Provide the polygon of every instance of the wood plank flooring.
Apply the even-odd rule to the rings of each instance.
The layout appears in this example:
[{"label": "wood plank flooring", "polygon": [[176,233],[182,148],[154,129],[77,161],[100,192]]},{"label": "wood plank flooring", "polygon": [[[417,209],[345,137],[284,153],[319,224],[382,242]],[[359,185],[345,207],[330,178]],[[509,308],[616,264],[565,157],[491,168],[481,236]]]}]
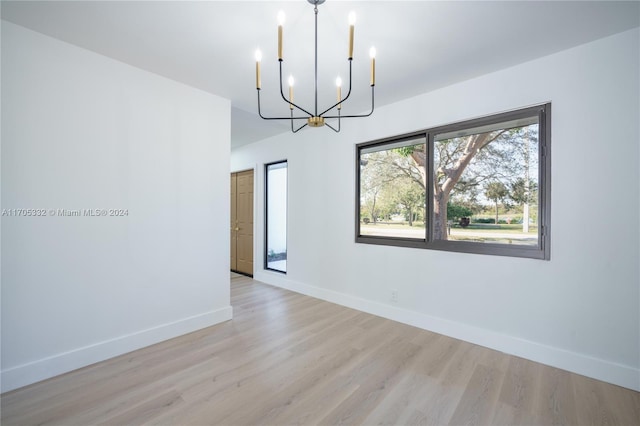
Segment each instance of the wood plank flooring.
[{"label": "wood plank flooring", "polygon": [[11,392],[1,395],[1,425],[135,425],[148,424],[171,425],[287,425],[291,424],[478,425],[640,425],[640,393],[553,368],[260,283],[242,275],[231,278],[234,320],[140,350]]}]

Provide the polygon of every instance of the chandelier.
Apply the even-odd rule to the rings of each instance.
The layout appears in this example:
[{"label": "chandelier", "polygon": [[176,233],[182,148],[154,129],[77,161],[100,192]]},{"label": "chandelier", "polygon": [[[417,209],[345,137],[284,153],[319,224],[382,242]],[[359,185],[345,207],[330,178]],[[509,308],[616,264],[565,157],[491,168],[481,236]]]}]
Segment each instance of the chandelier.
[{"label": "chandelier", "polygon": [[[357,118],[370,116],[374,110],[375,66],[375,58],[376,52],[374,46],[370,50],[370,76],[371,98],[371,110],[367,114],[355,115],[341,115],[342,105],[349,97],[351,93],[355,15],[354,11],[349,14],[349,39],[348,52],[349,74],[349,86],[346,96],[342,98],[342,79],[337,77],[336,82],[337,94],[335,103],[321,112],[318,108],[318,6],[326,0],[306,0],[314,6],[315,20],[315,104],[314,108],[305,109],[294,102],[293,90],[294,80],[292,75],[288,80],[289,85],[288,100],[285,96],[283,88],[283,27],[285,19],[284,12],[280,11],[278,15],[278,53],[280,84],[280,94],[285,103],[289,106],[291,116],[275,117],[267,117],[262,114],[260,101],[261,83],[261,66],[262,54],[260,50],[255,52],[256,66],[256,81],[258,108],[259,117],[266,120],[291,120],[291,130],[294,134],[306,126],[313,127],[321,127],[325,125],[336,132],[340,132],[340,123],[342,118]],[[326,119],[337,119],[337,126],[329,124]],[[298,127],[293,123],[303,120],[307,121]]]}]

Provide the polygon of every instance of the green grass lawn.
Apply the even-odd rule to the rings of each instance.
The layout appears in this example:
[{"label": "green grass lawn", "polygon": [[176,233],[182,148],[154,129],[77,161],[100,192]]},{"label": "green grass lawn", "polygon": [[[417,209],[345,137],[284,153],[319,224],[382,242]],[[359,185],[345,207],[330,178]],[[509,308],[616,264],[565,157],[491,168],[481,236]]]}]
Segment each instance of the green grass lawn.
[{"label": "green grass lawn", "polygon": [[[451,241],[463,241],[485,243],[528,245],[529,246],[537,244],[537,228],[530,226],[529,233],[523,234],[521,224],[474,224],[464,228],[457,226],[452,227],[451,232],[448,238]],[[412,238],[424,239],[424,224],[421,222],[416,222],[412,227],[405,223],[391,223],[361,224],[360,232],[364,235],[375,235],[385,237]]]},{"label": "green grass lawn", "polygon": [[373,229],[377,227],[382,227],[386,229],[415,229],[424,228],[424,222],[414,222],[411,228],[406,222],[402,222],[392,223],[386,222],[384,223],[369,223],[367,224],[361,223],[361,226],[367,227],[371,227]]},{"label": "green grass lawn", "polygon": [[[467,228],[463,228],[459,226],[452,226],[452,229],[463,231],[467,230],[482,231],[498,231],[502,233],[522,233],[522,224],[497,224],[499,225],[491,224],[470,224]],[[529,234],[537,234],[537,226],[533,225],[529,225]]]},{"label": "green grass lawn", "polygon": [[[476,224],[472,223],[468,227],[463,228],[458,225],[453,225],[451,229],[457,233],[462,233],[466,231],[481,232],[485,232],[489,233],[493,232],[522,234],[522,224]],[[384,223],[376,223],[362,224],[361,226],[372,230],[377,228],[386,229],[399,229],[408,230],[424,228],[424,222],[414,222],[411,228],[406,222],[390,223],[386,222]],[[533,225],[530,225],[528,234],[533,236],[537,235],[537,226]]]}]

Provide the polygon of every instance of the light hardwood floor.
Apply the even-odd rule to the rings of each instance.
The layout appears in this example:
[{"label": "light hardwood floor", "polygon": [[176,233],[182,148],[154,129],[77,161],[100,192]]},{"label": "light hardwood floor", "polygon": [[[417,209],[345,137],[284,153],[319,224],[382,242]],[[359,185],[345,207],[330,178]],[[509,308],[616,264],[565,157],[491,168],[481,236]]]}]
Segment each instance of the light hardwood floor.
[{"label": "light hardwood floor", "polygon": [[339,424],[441,424],[516,425],[521,424],[640,425],[640,394],[636,392],[481,347],[277,288],[241,276],[232,278],[232,300],[234,320],[137,351],[2,395],[1,400],[1,422],[3,426],[48,424],[71,425],[108,424],[117,425],[162,424],[168,425]]}]

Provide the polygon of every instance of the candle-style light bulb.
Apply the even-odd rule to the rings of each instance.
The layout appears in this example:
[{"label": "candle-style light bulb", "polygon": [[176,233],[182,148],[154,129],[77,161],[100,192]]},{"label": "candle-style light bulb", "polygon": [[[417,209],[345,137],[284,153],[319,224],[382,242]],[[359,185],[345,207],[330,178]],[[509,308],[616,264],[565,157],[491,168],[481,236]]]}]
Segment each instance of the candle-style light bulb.
[{"label": "candle-style light bulb", "polygon": [[348,58],[350,61],[353,57],[354,32],[354,29],[356,18],[355,12],[351,11],[348,16],[349,24],[349,41]]},{"label": "candle-style light bulb", "polygon": [[262,58],[262,53],[258,48],[255,53],[256,67],[256,87],[259,91],[261,88],[261,72],[260,65]]},{"label": "candle-style light bulb", "polygon": [[[337,93],[337,101],[340,102],[341,100],[341,91],[342,81],[341,77],[338,76],[336,79]],[[341,108],[341,103],[339,103],[337,107],[339,111]]]},{"label": "candle-style light bulb", "polygon": [[279,11],[277,15],[278,27],[278,60],[282,62],[283,54],[283,26],[285,22],[286,18],[285,14],[283,11]]},{"label": "candle-style light bulb", "polygon": [[291,110],[293,110],[293,103],[292,105],[293,99],[293,93],[294,79],[292,75],[290,75],[288,79],[289,87],[289,101],[290,101],[289,105]]},{"label": "candle-style light bulb", "polygon": [[371,47],[370,50],[371,65],[370,68],[370,84],[371,86],[375,86],[375,61],[376,51],[375,47]]}]

